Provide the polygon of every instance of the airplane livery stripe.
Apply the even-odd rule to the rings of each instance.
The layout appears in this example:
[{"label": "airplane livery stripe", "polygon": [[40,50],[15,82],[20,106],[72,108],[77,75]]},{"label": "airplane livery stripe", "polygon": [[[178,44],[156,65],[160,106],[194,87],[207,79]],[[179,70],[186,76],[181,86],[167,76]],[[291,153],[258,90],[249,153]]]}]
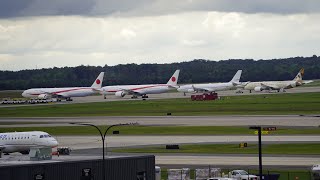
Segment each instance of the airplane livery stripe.
[{"label": "airplane livery stripe", "polygon": [[[69,92],[74,91],[88,89],[93,89],[91,88],[87,87],[89,88],[83,87],[85,88],[77,88],[69,89],[58,91],[52,92],[47,94],[57,94],[65,92]],[[42,95],[38,93],[31,93],[33,94],[29,94],[32,95]],[[44,94],[48,92],[43,92],[45,93],[41,93]]]},{"label": "airplane livery stripe", "polygon": [[65,92],[69,92],[78,90],[89,89],[93,89],[91,88],[73,88],[75,89],[70,89],[64,90],[53,92],[51,93],[56,94]]},{"label": "airplane livery stripe", "polygon": [[[132,91],[145,89],[149,88],[158,87],[164,87],[169,85],[163,84],[159,85],[146,86],[140,87],[128,89],[122,88],[125,90],[131,90]],[[106,92],[115,92],[122,91],[119,87],[119,90],[110,90]]]}]

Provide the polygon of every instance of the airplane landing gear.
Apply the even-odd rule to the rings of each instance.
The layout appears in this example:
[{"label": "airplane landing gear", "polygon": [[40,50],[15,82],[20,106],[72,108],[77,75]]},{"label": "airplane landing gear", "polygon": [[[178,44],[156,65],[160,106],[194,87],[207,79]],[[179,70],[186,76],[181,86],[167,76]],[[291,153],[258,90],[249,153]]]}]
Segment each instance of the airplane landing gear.
[{"label": "airplane landing gear", "polygon": [[73,101],[70,97],[65,99],[67,100],[65,101]]},{"label": "airplane landing gear", "polygon": [[107,99],[105,95],[104,98],[105,99]]},{"label": "airplane landing gear", "polygon": [[147,95],[143,95],[142,98],[148,98],[148,96]]}]

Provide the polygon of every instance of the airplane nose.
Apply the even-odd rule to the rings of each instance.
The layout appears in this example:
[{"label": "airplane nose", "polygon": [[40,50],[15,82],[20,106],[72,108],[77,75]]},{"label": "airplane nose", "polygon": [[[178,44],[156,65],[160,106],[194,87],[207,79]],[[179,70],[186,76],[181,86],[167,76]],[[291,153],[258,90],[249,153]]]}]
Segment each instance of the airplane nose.
[{"label": "airplane nose", "polygon": [[58,146],[58,142],[56,140],[52,140],[50,143],[51,147],[55,147]]},{"label": "airplane nose", "polygon": [[23,93],[21,94],[24,98],[26,96],[26,92],[24,90]]}]

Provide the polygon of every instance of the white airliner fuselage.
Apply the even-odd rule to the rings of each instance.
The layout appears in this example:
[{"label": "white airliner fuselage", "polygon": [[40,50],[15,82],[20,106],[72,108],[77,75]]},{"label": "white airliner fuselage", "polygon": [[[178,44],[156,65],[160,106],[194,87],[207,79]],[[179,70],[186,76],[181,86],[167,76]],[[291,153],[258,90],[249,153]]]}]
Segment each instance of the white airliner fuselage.
[{"label": "white airliner fuselage", "polygon": [[118,96],[120,96],[120,94],[116,94],[117,92],[121,92],[120,93],[125,90],[130,90],[138,92],[142,94],[156,94],[168,92],[170,90],[175,88],[165,84],[146,84],[144,85],[123,85],[107,86],[102,88],[102,93],[105,94],[112,94]]},{"label": "white airliner fuselage", "polygon": [[233,88],[240,83],[239,82],[241,76],[242,70],[238,70],[230,82],[220,83],[215,83],[197,84],[192,84],[184,85],[180,86],[177,90],[180,92],[187,93],[191,93],[204,92],[202,93],[221,91],[234,89]]},{"label": "white airliner fuselage", "polygon": [[100,93],[104,95],[105,99],[107,94],[112,94],[118,97],[123,97],[128,94],[129,95],[133,95],[132,98],[136,98],[139,96],[143,96],[141,97],[145,98],[149,97],[145,95],[150,94],[158,94],[167,92],[172,89],[176,89],[177,87],[177,83],[179,75],[180,70],[176,70],[169,80],[168,80],[167,84],[154,84],[134,85],[121,85],[105,86],[101,88],[101,92]]},{"label": "white airliner fuselage", "polygon": [[104,74],[102,71],[93,83],[91,87],[73,87],[53,88],[34,88],[26,90],[22,93],[22,97],[33,98],[45,99],[54,98],[63,98],[67,100],[71,100],[71,97],[83,97],[91,95],[99,92],[101,87],[102,87],[102,83]]},{"label": "white airliner fuselage", "polygon": [[302,68],[293,80],[281,81],[268,81],[254,82],[250,82],[245,86],[244,87],[245,90],[249,90],[250,92],[254,90],[254,91],[258,92],[266,90],[270,91],[275,90],[279,92],[284,92],[286,88],[287,89],[294,88],[294,87],[301,86],[305,84],[313,82],[312,80],[304,81],[302,78],[304,74],[304,69]]},{"label": "white airliner fuselage", "polygon": [[52,94],[52,95],[56,94],[67,98],[68,97],[82,97],[91,95],[98,92],[93,89],[94,88],[86,87],[67,87],[63,88],[34,88],[26,90],[22,93],[23,98],[24,97],[31,98],[38,98],[45,99]]},{"label": "white airliner fuselage", "polygon": [[293,88],[300,85],[295,81],[262,81],[260,82],[251,82],[247,84],[244,88],[246,90],[253,90],[258,92],[264,90],[265,87],[271,87],[275,87],[273,88],[266,89],[267,90],[281,90]]},{"label": "white airliner fuselage", "polygon": [[[180,88],[176,89],[180,92],[190,93],[194,92],[206,92],[206,90],[204,90],[205,89],[209,90],[207,92],[211,92],[219,91],[230,90],[234,88],[234,85],[230,82],[226,82],[228,83],[218,83],[200,84],[192,84],[180,86]],[[196,90],[199,89],[199,90],[198,91]],[[203,89],[202,91],[200,89]]]},{"label": "white airliner fuselage", "polygon": [[58,146],[58,144],[57,140],[47,133],[46,132],[38,131],[30,131],[28,132],[16,132],[0,133],[0,149],[2,149],[2,152],[7,153],[20,152],[23,154],[28,154],[29,151],[31,147],[54,147]]}]

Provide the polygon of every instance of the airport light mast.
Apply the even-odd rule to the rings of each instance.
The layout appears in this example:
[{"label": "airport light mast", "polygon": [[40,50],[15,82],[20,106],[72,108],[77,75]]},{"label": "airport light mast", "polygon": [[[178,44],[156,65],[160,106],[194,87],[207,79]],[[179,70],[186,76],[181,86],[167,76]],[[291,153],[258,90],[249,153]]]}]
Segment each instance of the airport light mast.
[{"label": "airport light mast", "polygon": [[259,147],[259,174],[260,180],[262,180],[262,150],[261,135],[261,126],[250,126],[249,129],[253,129],[258,131],[258,135]]},{"label": "airport light mast", "polygon": [[123,123],[115,124],[108,126],[108,128],[104,131],[106,132],[102,133],[101,129],[97,126],[93,124],[85,123],[68,123],[70,124],[77,125],[90,126],[96,128],[98,130],[101,137],[101,138],[103,145],[103,172],[102,170],[103,174],[103,180],[107,179],[105,177],[105,145],[106,135],[109,129],[113,128],[111,127],[122,126],[135,125],[138,123]]}]

